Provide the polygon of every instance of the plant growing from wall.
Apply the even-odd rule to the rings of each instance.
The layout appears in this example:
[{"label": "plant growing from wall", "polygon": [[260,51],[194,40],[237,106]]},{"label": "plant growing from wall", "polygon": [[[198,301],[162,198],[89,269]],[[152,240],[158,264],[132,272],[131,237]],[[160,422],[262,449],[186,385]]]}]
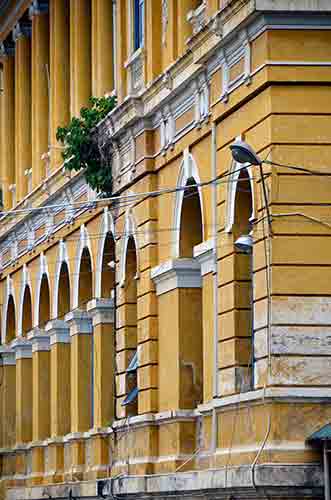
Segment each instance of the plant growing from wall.
[{"label": "plant growing from wall", "polygon": [[105,157],[98,142],[98,138],[95,132],[95,128],[100,121],[115,107],[116,103],[115,97],[92,97],[89,99],[90,107],[81,108],[79,117],[73,117],[70,122],[66,127],[58,127],[56,135],[57,140],[64,145],[64,149],[62,153],[65,169],[69,171],[79,171],[83,168],[86,181],[91,188],[105,196],[109,196],[112,191],[112,171],[109,156]]}]

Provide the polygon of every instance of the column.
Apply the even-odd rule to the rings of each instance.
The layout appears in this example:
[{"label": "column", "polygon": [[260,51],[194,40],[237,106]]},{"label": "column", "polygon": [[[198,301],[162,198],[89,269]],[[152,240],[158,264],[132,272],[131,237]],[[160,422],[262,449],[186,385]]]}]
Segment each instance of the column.
[{"label": "column", "polygon": [[207,0],[207,15],[208,17],[212,17],[218,10],[219,6],[219,0]]},{"label": "column", "polygon": [[36,484],[39,483],[45,471],[44,447],[42,442],[50,436],[50,342],[49,336],[45,334],[44,330],[36,328],[27,336],[32,343],[32,365],[33,385],[32,389],[33,411],[33,421],[32,438],[35,443],[32,450],[32,482]]},{"label": "column", "polygon": [[145,0],[145,59],[145,79],[146,83],[150,83],[155,78],[162,72],[162,53],[161,49],[162,29],[162,4],[161,0]]},{"label": "column", "polygon": [[82,107],[88,105],[88,101],[91,94],[91,0],[71,0],[70,3],[70,98],[70,106],[71,116],[78,116]]},{"label": "column", "polygon": [[24,475],[27,468],[28,452],[25,447],[25,443],[29,443],[32,439],[32,351],[31,343],[21,337],[17,337],[12,344],[14,350],[16,355],[16,451],[16,474]]},{"label": "column", "polygon": [[163,55],[162,59],[163,65],[163,71],[167,68],[176,60],[178,52],[178,44],[177,35],[178,31],[177,26],[177,0],[172,1],[167,3],[167,11],[163,13],[162,39]]},{"label": "column", "polygon": [[69,327],[65,321],[57,320],[53,320],[46,324],[46,331],[50,338],[50,361],[51,365],[50,384],[50,406],[51,412],[49,450],[49,467],[48,476],[51,477],[53,482],[64,481],[64,452],[63,437],[70,432],[70,342]]},{"label": "column", "polygon": [[30,342],[22,338],[16,338],[12,345],[16,355],[16,440],[17,444],[26,443],[32,441],[32,369],[32,347]]},{"label": "column", "polygon": [[177,19],[178,27],[177,31],[178,35],[178,56],[182,55],[186,52],[187,48],[186,43],[187,39],[192,35],[192,27],[190,23],[187,19],[187,15],[190,10],[192,10],[192,0],[177,0],[178,11],[177,12]]},{"label": "column", "polygon": [[45,9],[38,5],[33,4],[30,9],[30,16],[32,20],[32,47],[31,51],[32,75],[33,75],[32,82],[32,187],[36,188],[46,176],[45,161],[42,156],[48,152],[49,136],[49,74],[50,70],[49,63],[49,17],[48,13]]},{"label": "column", "polygon": [[15,446],[16,440],[16,364],[15,351],[1,347],[2,369],[2,415],[3,419],[2,424],[2,444],[4,448],[10,448]]},{"label": "column", "polygon": [[78,309],[67,314],[65,319],[70,328],[71,347],[70,351],[71,383],[71,437],[70,435],[71,468],[76,477],[83,478],[85,463],[85,442],[83,433],[92,427],[92,321],[88,313]]},{"label": "column", "polygon": [[87,305],[87,309],[92,318],[93,328],[93,369],[94,373],[93,380],[93,393],[94,417],[93,426],[94,430],[91,445],[92,456],[90,462],[93,475],[91,478],[104,476],[109,460],[109,443],[103,429],[113,423],[115,414],[115,393],[114,389],[115,371],[115,345],[114,322],[114,303],[112,299],[101,299],[91,300]]},{"label": "column", "polygon": [[50,158],[51,170],[53,171],[62,164],[61,147],[56,138],[56,132],[58,127],[68,125],[70,118],[70,65],[69,48],[70,44],[69,39],[69,8],[70,2],[67,0],[50,0],[50,85],[51,89],[50,110],[50,140],[51,144],[50,153]]},{"label": "column", "polygon": [[116,75],[117,79],[116,86],[117,96],[119,102],[123,101],[127,93],[127,71],[125,67],[125,62],[128,56],[128,41],[127,37],[128,15],[126,4],[126,0],[117,0],[116,7],[116,52],[117,50],[116,59]]},{"label": "column", "polygon": [[28,176],[32,165],[31,148],[31,41],[30,36],[31,32],[30,25],[26,24],[22,25],[18,23],[13,30],[13,38],[16,45],[15,60],[15,134],[16,138],[15,145],[15,166],[16,188],[16,196],[17,202],[21,201],[26,195],[28,191]]},{"label": "column", "polygon": [[0,154],[1,162],[1,173],[3,192],[3,201],[5,211],[13,207],[14,201],[11,193],[15,183],[15,102],[14,79],[15,70],[14,47],[6,47],[2,44],[0,47],[0,53],[2,60],[3,88],[3,92],[1,96],[1,106],[0,110],[1,116],[0,136],[1,142]]},{"label": "column", "polygon": [[114,37],[113,0],[92,0],[92,94],[99,97],[114,90]]},{"label": "column", "polygon": [[[159,358],[159,411],[183,409],[194,409],[201,401],[202,377],[202,345],[201,290],[202,282],[201,277],[200,264],[193,259],[186,258],[166,262],[152,269],[151,275],[156,287],[156,293],[158,297],[159,325],[159,352],[163,354]],[[172,340],[169,339],[169,331],[172,331]],[[169,384],[169,373],[173,375]]]},{"label": "column", "polygon": [[3,448],[8,449],[1,455],[2,474],[5,476],[13,476],[16,472],[16,457],[11,453],[6,452],[14,448],[16,443],[16,365],[15,352],[9,348],[1,347],[2,369],[2,381],[1,385],[2,405],[2,444]]}]

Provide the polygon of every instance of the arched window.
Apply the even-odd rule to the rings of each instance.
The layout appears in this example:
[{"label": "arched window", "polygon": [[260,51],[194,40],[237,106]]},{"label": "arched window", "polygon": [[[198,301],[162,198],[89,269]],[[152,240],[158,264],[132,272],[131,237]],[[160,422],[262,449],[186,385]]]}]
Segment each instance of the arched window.
[{"label": "arched window", "polygon": [[104,245],[102,261],[101,282],[101,297],[106,298],[111,297],[111,293],[115,286],[115,244],[114,240],[113,235],[109,232],[106,237]]},{"label": "arched window", "polygon": [[39,326],[42,327],[50,320],[50,295],[48,279],[46,272],[42,276],[40,289],[39,306]]},{"label": "arched window", "polygon": [[87,302],[91,300],[93,295],[92,266],[90,253],[88,248],[86,246],[82,252],[79,273],[78,301],[79,307],[85,309]]},{"label": "arched window", "polygon": [[32,327],[32,307],[31,294],[29,285],[26,285],[24,291],[23,301],[22,320],[22,336],[26,336],[29,331],[31,331]]},{"label": "arched window", "polygon": [[252,194],[251,185],[247,169],[243,169],[240,173],[238,181],[235,199],[235,203],[234,222],[232,230],[234,240],[236,285],[238,290],[235,306],[238,316],[236,336],[241,346],[240,366],[242,385],[237,389],[241,392],[251,389],[253,384],[253,367],[254,359],[252,339],[253,319],[253,274],[252,247],[243,248],[238,242],[238,238],[244,236],[248,236],[251,230],[250,218],[252,213]]},{"label": "arched window", "polygon": [[7,318],[6,331],[6,342],[8,343],[12,341],[15,338],[16,334],[16,320],[15,305],[14,300],[12,295],[10,295],[8,301],[7,309],[7,313],[6,320]]},{"label": "arched window", "polygon": [[60,270],[58,289],[58,318],[64,318],[65,314],[67,314],[70,310],[70,287],[69,270],[66,262],[62,262]]},{"label": "arched window", "polygon": [[137,342],[137,282],[136,278],[137,274],[137,268],[136,247],[133,237],[130,237],[127,244],[126,263],[126,274],[124,294],[125,296],[125,306],[127,309],[127,321],[125,335],[130,339],[128,353],[128,364],[126,370],[126,396],[122,404],[126,409],[126,416],[137,415],[138,411],[138,392],[137,373],[138,365]]},{"label": "arched window", "polygon": [[180,228],[180,257],[193,257],[193,252],[194,246],[202,242],[203,237],[200,199],[198,190],[195,185],[196,183],[194,179],[190,178],[187,182],[188,189],[185,190],[182,204]]}]

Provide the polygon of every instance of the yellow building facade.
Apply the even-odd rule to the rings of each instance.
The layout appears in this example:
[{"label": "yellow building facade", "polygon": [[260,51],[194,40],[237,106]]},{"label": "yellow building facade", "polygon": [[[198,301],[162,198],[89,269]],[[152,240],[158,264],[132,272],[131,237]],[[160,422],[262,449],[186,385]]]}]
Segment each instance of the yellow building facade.
[{"label": "yellow building facade", "polygon": [[[324,446],[324,462],[319,447],[306,440],[331,421],[331,178],[331,79],[331,4],[326,0],[53,0],[1,0],[0,7],[0,177],[3,207],[0,222],[1,361],[0,368],[0,498],[11,500],[126,498],[134,497],[309,498],[328,498],[328,440]],[[117,105],[95,130],[101,152],[112,165],[113,197],[101,198],[85,183],[84,172],[68,173],[62,159],[63,145],[56,141],[56,130],[76,116],[91,96],[116,95]],[[261,167],[234,161],[229,147],[239,140],[247,142],[265,162]],[[249,249],[238,248],[238,238],[244,237]]]}]

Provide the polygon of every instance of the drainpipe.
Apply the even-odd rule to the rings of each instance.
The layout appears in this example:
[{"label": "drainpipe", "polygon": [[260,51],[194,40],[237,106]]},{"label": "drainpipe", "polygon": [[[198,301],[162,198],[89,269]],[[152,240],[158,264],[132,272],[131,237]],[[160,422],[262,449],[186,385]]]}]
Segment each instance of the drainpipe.
[{"label": "drainpipe", "polygon": [[[215,180],[212,190],[213,218],[212,222],[214,230],[213,244],[214,260],[215,269],[214,270],[213,290],[214,312],[214,327],[213,336],[214,340],[213,345],[213,363],[214,367],[213,374],[213,400],[218,397],[218,320],[218,284],[217,261],[217,184]],[[213,121],[211,129],[211,156],[212,178],[216,179],[217,175],[217,155],[216,132],[216,125]],[[213,404],[212,417],[212,451],[216,452],[217,444],[217,419],[216,410]]]},{"label": "drainpipe", "polygon": [[328,445],[328,441],[324,441],[323,444],[323,455],[324,475],[324,482],[325,500],[331,500],[330,487],[330,475],[329,468]]}]

